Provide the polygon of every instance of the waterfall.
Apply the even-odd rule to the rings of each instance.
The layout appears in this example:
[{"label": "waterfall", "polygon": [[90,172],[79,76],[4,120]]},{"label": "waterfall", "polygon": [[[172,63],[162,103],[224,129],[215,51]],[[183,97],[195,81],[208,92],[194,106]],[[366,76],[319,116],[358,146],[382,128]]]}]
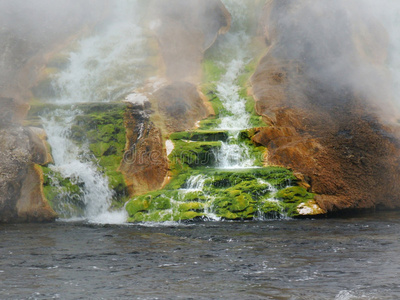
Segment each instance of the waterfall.
[{"label": "waterfall", "polygon": [[[146,55],[143,45],[144,41],[142,32],[142,28],[135,23],[135,15],[131,16],[120,16],[102,31],[94,35],[80,41],[76,51],[69,53],[69,65],[67,69],[55,75],[53,82],[53,87],[58,95],[51,101],[61,104],[67,104],[85,102],[97,102],[117,100],[132,90],[132,88],[139,86],[144,80],[137,75]],[[118,6],[118,11],[122,9]],[[136,5],[136,1],[132,4]]]},{"label": "waterfall", "polygon": [[249,150],[248,146],[240,142],[238,137],[238,133],[234,133],[226,142],[221,142],[221,147],[217,155],[217,160],[218,164],[217,167],[223,169],[235,169],[250,168],[254,167],[255,160],[252,156]]},{"label": "waterfall", "polygon": [[217,153],[217,167],[224,169],[231,169],[250,168],[254,166],[255,159],[251,157],[248,147],[239,140],[240,130],[244,130],[250,128],[250,115],[246,110],[246,99],[240,96],[239,92],[241,88],[239,84],[239,77],[243,72],[246,65],[250,60],[251,56],[248,50],[250,41],[250,36],[244,31],[244,23],[246,23],[248,18],[245,14],[246,8],[246,4],[238,1],[224,1],[224,3],[233,16],[232,31],[226,34],[224,43],[221,47],[220,52],[222,55],[222,59],[220,63],[226,71],[225,73],[216,85],[216,94],[224,106],[225,112],[220,117],[221,121],[217,129],[222,130],[228,130],[230,137],[227,142],[222,142],[221,150]]},{"label": "waterfall", "polygon": [[197,175],[194,175],[189,178],[186,183],[184,189],[181,189],[181,191],[188,192],[202,191],[204,187],[205,179],[206,181],[206,176],[201,174]]},{"label": "waterfall", "polygon": [[[217,84],[217,95],[221,101],[227,113],[221,117],[221,122],[217,129],[230,130],[228,131],[246,129],[250,127],[249,123],[250,115],[246,112],[245,103],[245,99],[241,98],[238,93],[240,88],[237,83],[238,78],[242,71],[245,65],[243,58],[237,58],[228,63],[227,70],[224,76]],[[244,55],[240,51],[238,55]]]},{"label": "waterfall", "polygon": [[[117,100],[144,83],[139,71],[146,57],[143,46],[144,40],[141,28],[138,24],[138,1],[120,1],[116,2],[112,20],[94,34],[83,39],[78,43],[76,50],[68,54],[69,62],[66,68],[52,77],[52,86],[56,95],[50,102],[63,108],[54,110],[42,116],[42,122],[48,136],[48,141],[52,148],[54,163],[50,168],[79,187],[81,200],[85,205],[83,215],[72,211],[67,212],[62,210],[57,212],[70,218],[82,217],[90,222],[101,223],[124,223],[127,217],[125,210],[110,212],[110,208],[114,193],[110,188],[108,178],[99,171],[99,167],[86,142],[79,146],[71,139],[71,128],[74,124],[75,118],[83,113],[79,110],[79,105],[87,103],[102,102],[109,102]],[[74,195],[64,195],[66,203]],[[52,183],[57,184],[56,180]]]},{"label": "waterfall", "polygon": [[[265,190],[270,192],[270,196],[262,201],[259,205],[261,205],[267,202],[273,203],[277,205],[280,209],[280,211],[275,213],[272,217],[275,219],[279,218],[280,219],[287,219],[289,218],[282,205],[280,200],[276,198],[276,195],[278,191],[278,189],[272,185],[270,183],[259,178],[258,181],[259,184],[265,185]],[[266,219],[265,214],[262,210],[258,209],[255,215],[254,219],[258,221],[265,221]],[[291,186],[289,182],[289,185],[286,186],[287,187]]]},{"label": "waterfall", "polygon": [[[101,223],[122,223],[126,220],[125,212],[108,212],[114,192],[109,187],[108,178],[98,171],[98,166],[89,151],[87,145],[79,147],[70,139],[71,131],[71,127],[75,118],[80,112],[78,109],[70,108],[72,109],[57,109],[42,119],[43,126],[48,135],[48,141],[52,148],[54,164],[50,166],[51,170],[57,172],[64,178],[72,179],[73,183],[80,187],[81,195],[81,201],[85,204],[84,214],[82,215],[72,210],[68,211],[58,211],[62,215],[66,215],[73,219],[78,217],[82,217],[90,222]],[[64,195],[66,203],[72,195]]]}]

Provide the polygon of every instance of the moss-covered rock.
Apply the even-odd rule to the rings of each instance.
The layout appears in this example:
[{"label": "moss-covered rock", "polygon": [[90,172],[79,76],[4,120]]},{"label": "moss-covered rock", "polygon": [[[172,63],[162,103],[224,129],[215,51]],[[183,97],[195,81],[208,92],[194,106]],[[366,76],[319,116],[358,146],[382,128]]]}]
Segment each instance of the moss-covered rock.
[{"label": "moss-covered rock", "polygon": [[306,203],[310,200],[314,199],[314,194],[308,192],[304,187],[298,186],[293,186],[277,191],[276,198],[281,200],[285,209],[290,216],[298,216],[299,212],[297,208],[301,203]]},{"label": "moss-covered rock", "polygon": [[[92,159],[98,166],[100,171],[108,177],[110,187],[115,193],[113,204],[114,207],[122,206],[127,199],[127,189],[124,177],[119,171],[119,167],[124,154],[126,136],[125,138],[124,116],[126,105],[122,103],[89,103],[77,105],[78,113],[70,125],[69,137],[73,142],[82,147],[90,149],[90,152],[86,159]],[[50,169],[45,169],[45,175],[48,175],[44,183],[44,190],[54,209],[66,217],[70,214],[75,216],[84,211],[83,196],[80,185],[72,179],[63,177]],[[71,109],[71,105],[58,105],[34,102],[28,116],[28,120],[45,116],[57,109],[66,110]]]},{"label": "moss-covered rock", "polygon": [[131,222],[151,221],[155,222],[187,220],[193,219],[204,215],[204,204],[196,202],[185,201],[181,201],[178,191],[164,190],[166,191],[161,191],[151,192],[145,195],[137,197],[127,203],[126,209],[130,217]]},{"label": "moss-covered rock", "polygon": [[[274,167],[239,170],[192,169],[181,173],[174,177],[164,190],[153,192],[135,198],[129,201],[126,208],[132,222],[149,221],[177,221],[203,217],[206,218],[211,214],[223,219],[234,220],[261,218],[276,218],[284,216],[298,216],[297,206],[301,203],[306,203],[315,196],[297,185],[297,178],[288,169]],[[193,184],[195,178],[201,184],[195,190],[189,183]]]},{"label": "moss-covered rock", "polygon": [[217,151],[221,146],[221,142],[198,142],[181,140],[179,141],[175,141],[175,145],[174,149],[168,157],[171,163],[170,166],[174,170],[175,174],[179,172],[193,168],[204,166],[209,166],[215,164],[216,160],[216,155]]},{"label": "moss-covered rock", "polygon": [[44,194],[50,205],[57,213],[60,218],[69,218],[75,216],[83,216],[86,205],[83,200],[84,196],[83,186],[73,178],[65,178],[59,173],[47,167],[42,167],[44,178],[43,188]]},{"label": "moss-covered rock", "polygon": [[194,131],[177,132],[170,135],[170,139],[174,141],[184,140],[197,141],[226,141],[229,137],[229,135],[227,131],[223,130],[192,130]]}]

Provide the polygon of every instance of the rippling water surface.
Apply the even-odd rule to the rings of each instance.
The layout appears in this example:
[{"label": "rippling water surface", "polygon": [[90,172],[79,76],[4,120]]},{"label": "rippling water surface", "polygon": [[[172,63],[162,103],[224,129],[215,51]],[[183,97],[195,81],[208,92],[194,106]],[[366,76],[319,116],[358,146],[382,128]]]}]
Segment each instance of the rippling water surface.
[{"label": "rippling water surface", "polygon": [[278,220],[263,222],[211,222],[187,224],[159,224],[116,226],[109,226],[78,223],[64,223],[25,225],[0,225],[0,299],[191,299],[388,299],[400,299],[400,213],[382,213],[371,216],[346,219],[301,220]]}]

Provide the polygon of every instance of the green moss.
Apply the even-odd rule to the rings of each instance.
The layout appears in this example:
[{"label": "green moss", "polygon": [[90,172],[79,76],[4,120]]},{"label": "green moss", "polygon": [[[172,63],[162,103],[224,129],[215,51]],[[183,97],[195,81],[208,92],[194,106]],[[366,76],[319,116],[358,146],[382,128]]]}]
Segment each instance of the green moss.
[{"label": "green moss", "polygon": [[207,198],[202,191],[196,191],[194,192],[190,192],[186,193],[182,196],[182,200],[184,201],[191,202],[206,202],[207,200]]},{"label": "green moss", "polygon": [[216,160],[216,152],[221,146],[221,142],[194,142],[188,141],[176,140],[174,149],[168,157],[170,161],[170,166],[174,173],[180,172],[188,169],[197,167],[213,165]]},{"label": "green moss", "polygon": [[[130,221],[172,221],[187,220],[188,215],[197,218],[207,216],[206,212],[211,212],[220,218],[232,220],[251,219],[261,214],[265,217],[297,216],[296,208],[299,203],[306,202],[314,196],[297,185],[297,179],[290,170],[277,167],[262,168],[239,170],[218,170],[207,168],[188,169],[186,172],[178,173],[162,191],[152,192],[132,199],[127,206],[127,210],[130,216]],[[204,180],[204,185],[202,191],[190,191],[186,190],[189,179],[200,174]],[[275,195],[273,190],[280,190]],[[273,197],[278,200],[268,200]],[[287,188],[290,184],[295,186]]]},{"label": "green moss", "polygon": [[75,124],[72,128],[71,133],[71,137],[75,142],[79,144],[88,142],[90,150],[96,159],[101,170],[108,177],[110,184],[110,188],[114,190],[117,197],[123,201],[123,197],[127,194],[126,185],[122,174],[118,170],[123,156],[126,141],[125,134],[124,119],[125,105],[117,103],[94,103],[82,105],[78,108],[84,113],[76,117]]},{"label": "green moss", "polygon": [[203,82],[210,83],[215,82],[220,80],[225,71],[224,68],[217,64],[215,60],[205,58],[202,63],[203,73]]},{"label": "green moss", "polygon": [[238,140],[238,142],[245,144],[246,144],[250,152],[251,158],[252,156],[255,160],[254,165],[260,167],[264,165],[265,147],[260,145],[256,145],[252,140],[252,136],[253,137],[255,133],[254,129],[247,129],[249,130],[244,130],[240,132]]},{"label": "green moss", "polygon": [[50,205],[57,213],[60,218],[69,218],[73,216],[83,216],[85,207],[84,199],[84,195],[81,184],[73,178],[65,178],[61,176],[61,174],[47,167],[42,167],[44,178],[44,182],[43,186],[44,194]]},{"label": "green moss", "polygon": [[109,181],[109,187],[116,193],[115,195],[123,204],[127,199],[124,198],[127,194],[126,185],[124,177],[121,172],[115,171],[106,171],[105,174],[107,177]]},{"label": "green moss", "polygon": [[303,187],[297,186],[293,186],[281,190],[277,192],[276,197],[276,198],[281,200],[283,202],[283,206],[288,215],[293,217],[298,215],[297,208],[299,204],[308,202],[310,200],[314,199],[315,195],[311,193],[307,192],[307,190]]},{"label": "green moss", "polygon": [[127,203],[126,208],[132,222],[153,221],[153,222],[174,221],[187,220],[203,216],[204,204],[195,202],[184,202],[171,199],[179,199],[179,195],[177,191],[167,191],[161,191],[151,192],[145,195],[137,197]]},{"label": "green moss", "polygon": [[301,201],[305,199],[312,199],[314,198],[314,194],[310,193],[308,193],[306,189],[304,187],[296,186],[292,186],[294,187],[289,187],[279,191],[276,195],[278,199],[282,199],[284,203],[295,203]]},{"label": "green moss", "polygon": [[253,59],[250,63],[246,65],[243,73],[239,76],[238,81],[238,85],[241,87],[239,91],[239,96],[246,101],[245,109],[250,115],[250,120],[249,122],[252,127],[261,127],[267,125],[263,121],[261,116],[258,115],[255,108],[255,102],[254,98],[250,95],[248,95],[248,90],[250,86],[249,82],[250,78],[254,73],[257,66],[257,60]]},{"label": "green moss", "polygon": [[259,206],[258,211],[262,213],[264,218],[278,218],[282,216],[282,215],[286,215],[286,211],[285,211],[283,206],[279,201],[273,200],[266,200],[265,202],[261,203],[260,208]]},{"label": "green moss", "polygon": [[208,130],[216,128],[220,124],[221,120],[217,118],[207,118],[209,119],[205,119],[201,121],[200,120],[199,128],[203,130]]},{"label": "green moss", "polygon": [[229,135],[227,131],[223,130],[192,130],[194,131],[177,132],[170,135],[170,139],[176,141],[182,140],[199,141],[226,141],[229,137]]},{"label": "green moss", "polygon": [[[126,200],[127,188],[122,174],[118,171],[124,152],[126,140],[124,122],[125,104],[121,103],[89,103],[87,104],[80,104],[78,108],[80,112],[73,121],[69,137],[73,142],[82,147],[88,146],[93,159],[98,166],[100,171],[106,175],[109,180],[110,188],[115,191],[116,199],[121,203],[115,206],[121,206]],[[70,109],[72,105],[62,105],[60,106],[41,103],[36,101],[31,104],[32,108],[28,115],[28,119],[33,119],[47,114],[56,109]],[[51,180],[44,185],[49,195],[49,198],[53,198],[54,189]],[[59,178],[57,185],[64,186],[66,190],[71,188],[68,183]],[[61,118],[59,122],[64,122]],[[70,194],[74,194],[73,190]],[[63,192],[67,193],[67,190]]]},{"label": "green moss", "polygon": [[[220,115],[227,112],[222,103],[218,97],[216,93],[216,82],[220,80],[225,71],[224,69],[215,62],[215,60],[209,58],[205,58],[202,63],[203,69],[203,83],[201,87],[203,94],[207,96],[214,110],[216,116]],[[204,127],[205,124],[201,124],[201,128],[205,129],[216,128],[209,126]]]},{"label": "green moss", "polygon": [[188,202],[186,203],[179,203],[177,206],[178,211],[183,212],[193,211],[196,212],[200,212],[204,211],[204,204],[196,202]]},{"label": "green moss", "polygon": [[128,213],[133,216],[141,212],[148,212],[149,207],[149,203],[147,200],[139,199],[135,199],[130,201],[129,201],[125,207]]}]

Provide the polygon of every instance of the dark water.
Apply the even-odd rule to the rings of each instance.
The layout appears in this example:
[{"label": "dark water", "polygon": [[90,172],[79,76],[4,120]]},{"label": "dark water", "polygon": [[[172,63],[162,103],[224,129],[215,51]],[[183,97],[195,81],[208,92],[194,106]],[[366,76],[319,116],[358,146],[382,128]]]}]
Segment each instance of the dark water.
[{"label": "dark water", "polygon": [[142,226],[101,226],[65,223],[26,225],[0,225],[0,299],[7,299],[256,299],[400,299],[400,213],[385,213],[376,215],[349,219],[293,220],[239,223],[225,222],[197,223],[189,225],[148,227]]}]

